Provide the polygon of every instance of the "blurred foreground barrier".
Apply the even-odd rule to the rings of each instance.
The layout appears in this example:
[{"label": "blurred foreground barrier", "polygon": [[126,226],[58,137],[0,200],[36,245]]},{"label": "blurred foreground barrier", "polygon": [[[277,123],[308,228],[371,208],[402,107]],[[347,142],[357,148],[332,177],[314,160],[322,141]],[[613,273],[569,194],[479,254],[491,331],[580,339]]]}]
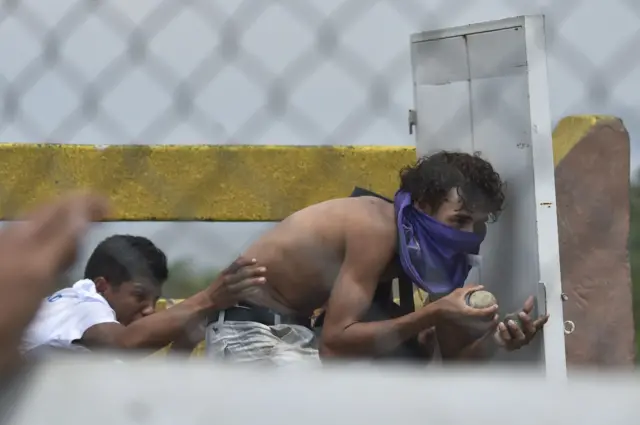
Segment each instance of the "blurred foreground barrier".
[{"label": "blurred foreground barrier", "polygon": [[511,369],[488,369],[476,370],[430,368],[418,374],[414,369],[387,367],[365,367],[336,365],[322,369],[284,368],[246,368],[216,365],[198,361],[186,363],[164,359],[119,364],[75,356],[70,359],[42,365],[22,390],[23,396],[6,422],[15,425],[131,425],[148,424],[159,425],[220,423],[226,425],[244,425],[254,423],[298,425],[302,419],[307,425],[348,424],[384,425],[407,424],[463,425],[476,422],[497,425],[530,425],[551,424],[574,425],[636,425],[640,416],[640,377],[633,373],[623,375],[576,375],[569,383],[546,380],[541,374]]},{"label": "blurred foreground barrier", "polygon": [[584,116],[564,118],[554,131],[554,149],[556,168],[556,185],[562,281],[567,300],[564,304],[564,318],[575,325],[575,331],[566,337],[567,362],[574,365],[589,366],[633,366],[635,357],[634,328],[628,246],[629,224],[629,176],[630,156],[629,135],[619,119],[611,117]]},{"label": "blurred foreground barrier", "polygon": [[[391,197],[397,188],[399,168],[415,161],[415,149],[411,147],[290,147],[268,146],[115,146],[104,148],[73,145],[13,145],[0,145],[0,218],[7,219],[36,202],[73,188],[90,187],[108,195],[115,207],[111,220],[149,220],[276,221],[308,205],[337,197],[347,196],[356,184]],[[629,138],[620,121],[614,118],[590,116],[564,118],[553,134],[563,287],[568,299],[565,304],[565,318],[575,323],[575,331],[566,337],[568,362],[585,365],[631,365],[634,357],[630,282],[626,243],[629,225],[628,187],[629,175]]]}]

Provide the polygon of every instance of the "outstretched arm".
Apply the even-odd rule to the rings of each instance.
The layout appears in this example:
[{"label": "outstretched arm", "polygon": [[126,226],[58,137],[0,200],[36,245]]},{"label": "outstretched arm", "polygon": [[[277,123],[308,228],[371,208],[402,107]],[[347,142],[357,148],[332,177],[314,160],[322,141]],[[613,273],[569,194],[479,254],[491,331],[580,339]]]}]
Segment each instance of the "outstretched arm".
[{"label": "outstretched arm", "polygon": [[118,323],[101,323],[93,326],[85,331],[79,343],[90,348],[149,349],[159,349],[167,345],[184,334],[188,327],[201,320],[211,311],[228,308],[237,302],[241,293],[248,288],[265,283],[263,276],[266,270],[256,265],[254,260],[248,260],[240,258],[224,271],[220,275],[210,287],[172,307],[140,319],[125,327]]}]

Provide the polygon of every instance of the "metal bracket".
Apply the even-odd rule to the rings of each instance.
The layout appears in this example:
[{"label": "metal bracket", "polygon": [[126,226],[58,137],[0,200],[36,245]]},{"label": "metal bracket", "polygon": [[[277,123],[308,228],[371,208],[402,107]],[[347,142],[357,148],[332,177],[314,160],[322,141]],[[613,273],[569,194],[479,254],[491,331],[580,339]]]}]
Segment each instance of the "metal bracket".
[{"label": "metal bracket", "polygon": [[[575,331],[576,327],[575,323],[573,321],[569,320],[565,320],[563,324],[564,330],[565,335],[569,335],[573,333]],[[568,295],[562,291],[561,295],[561,299],[564,303],[565,302],[569,299]]]},{"label": "metal bracket", "polygon": [[414,129],[417,124],[417,114],[415,110],[411,109],[410,109],[408,114],[408,118],[409,134],[413,136]]},{"label": "metal bracket", "polygon": [[535,316],[542,316],[547,314],[547,297],[546,286],[544,282],[538,281],[538,295],[535,299]]},{"label": "metal bracket", "polygon": [[[538,282],[538,296],[536,299],[536,316],[541,316],[547,314],[547,302],[546,285],[542,282]],[[563,322],[564,334],[569,335],[575,331],[576,327],[575,323],[570,320],[566,320]],[[561,295],[561,299],[564,303],[568,300],[568,296],[563,292]],[[542,310],[539,308],[542,307]]]}]

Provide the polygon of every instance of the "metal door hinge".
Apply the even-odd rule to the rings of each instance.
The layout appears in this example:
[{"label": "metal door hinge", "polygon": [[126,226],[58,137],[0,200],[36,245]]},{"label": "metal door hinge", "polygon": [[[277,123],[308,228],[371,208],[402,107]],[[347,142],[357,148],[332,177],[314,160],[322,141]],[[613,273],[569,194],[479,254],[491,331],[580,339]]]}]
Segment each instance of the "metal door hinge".
[{"label": "metal door hinge", "polygon": [[408,118],[409,134],[413,136],[414,129],[417,124],[417,115],[415,110],[411,109],[409,111]]}]

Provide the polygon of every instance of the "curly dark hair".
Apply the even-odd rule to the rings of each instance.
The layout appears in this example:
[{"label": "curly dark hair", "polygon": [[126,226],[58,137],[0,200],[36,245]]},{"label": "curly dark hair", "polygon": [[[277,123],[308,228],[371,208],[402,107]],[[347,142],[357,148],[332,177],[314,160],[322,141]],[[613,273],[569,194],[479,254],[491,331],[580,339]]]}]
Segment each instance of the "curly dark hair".
[{"label": "curly dark hair", "polygon": [[400,173],[401,184],[400,189],[410,193],[413,201],[425,204],[434,209],[438,208],[443,203],[451,189],[456,188],[466,210],[487,212],[491,221],[496,221],[503,208],[505,199],[504,190],[505,185],[491,164],[477,155],[459,152],[440,151],[420,158],[414,165],[403,168]]},{"label": "curly dark hair", "polygon": [[108,281],[110,285],[117,286],[135,280],[142,280],[161,287],[168,277],[167,258],[163,251],[158,248],[148,239],[142,236],[124,235],[113,235],[100,242],[91,255],[86,265],[84,275],[84,279],[94,279],[101,277]]}]

